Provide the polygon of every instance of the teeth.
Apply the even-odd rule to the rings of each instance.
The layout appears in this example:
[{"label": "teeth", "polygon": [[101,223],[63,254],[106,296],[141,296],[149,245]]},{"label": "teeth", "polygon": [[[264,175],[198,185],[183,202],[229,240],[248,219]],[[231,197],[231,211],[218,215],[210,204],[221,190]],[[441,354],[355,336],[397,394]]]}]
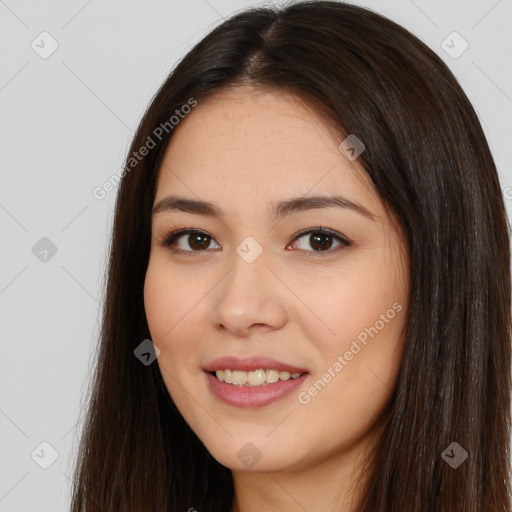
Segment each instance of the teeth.
[{"label": "teeth", "polygon": [[276,382],[280,379],[280,372],[276,370],[266,370],[266,379],[265,379],[267,383],[271,383]]},{"label": "teeth", "polygon": [[248,377],[247,372],[241,371],[233,371],[233,381],[232,383],[236,385],[242,385],[247,383]]},{"label": "teeth", "polygon": [[273,383],[279,380],[292,380],[300,377],[303,373],[295,373],[291,374],[285,371],[280,371],[272,369],[266,370],[262,369],[246,372],[247,371],[227,370],[218,370],[214,373],[218,379],[226,383],[237,385],[246,385],[251,387],[265,385],[268,383]]},{"label": "teeth", "polygon": [[239,372],[246,374],[247,378],[243,383],[247,383],[252,386],[257,386],[263,384],[266,380],[266,371],[262,369],[258,370],[257,370],[249,372]]}]

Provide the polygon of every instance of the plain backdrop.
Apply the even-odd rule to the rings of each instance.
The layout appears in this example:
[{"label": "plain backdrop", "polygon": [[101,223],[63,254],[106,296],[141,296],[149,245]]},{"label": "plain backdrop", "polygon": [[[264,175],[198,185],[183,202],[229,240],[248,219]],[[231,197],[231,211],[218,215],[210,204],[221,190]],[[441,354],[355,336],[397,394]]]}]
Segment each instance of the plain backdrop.
[{"label": "plain backdrop", "polygon": [[[0,208],[1,237],[0,282],[1,340],[0,383],[0,512],[63,512],[69,510],[70,480],[83,414],[83,399],[91,370],[91,359],[98,337],[104,274],[116,189],[99,201],[91,193],[122,166],[129,144],[146,105],[177,61],[208,31],[238,9],[272,3],[236,0],[139,1],[89,0],[56,1],[0,0],[0,153],[1,157]],[[455,74],[478,113],[499,170],[509,213],[512,200],[512,65],[511,0],[374,0],[354,2],[368,6],[405,26],[439,54]]]}]

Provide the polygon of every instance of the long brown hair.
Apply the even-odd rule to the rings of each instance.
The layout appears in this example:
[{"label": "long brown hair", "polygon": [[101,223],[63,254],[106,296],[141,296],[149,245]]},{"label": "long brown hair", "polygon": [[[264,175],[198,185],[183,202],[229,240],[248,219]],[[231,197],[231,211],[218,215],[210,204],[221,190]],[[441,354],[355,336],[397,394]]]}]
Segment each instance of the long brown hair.
[{"label": "long brown hair", "polygon": [[[143,302],[144,279],[150,253],[151,219],[158,170],[173,130],[168,119],[185,105],[201,101],[220,90],[243,83],[263,88],[291,92],[321,113],[341,134],[355,134],[367,147],[358,159],[405,230],[410,261],[410,294],[403,361],[361,503],[357,512],[508,512],[510,508],[510,470],[511,312],[509,228],[495,165],[475,111],[450,70],[437,55],[403,27],[365,8],[339,2],[307,1],[276,8],[255,8],[236,14],[209,33],[176,66],[148,106],[131,146],[117,197],[98,357],[74,477],[72,511],[133,512],[205,511],[229,512],[234,494],[231,471],[214,460],[183,419],[166,390],[157,363],[145,366],[133,353],[143,340],[150,338]],[[457,469],[447,462],[454,442],[469,455]],[[132,156],[151,140],[154,146],[141,159]]]}]

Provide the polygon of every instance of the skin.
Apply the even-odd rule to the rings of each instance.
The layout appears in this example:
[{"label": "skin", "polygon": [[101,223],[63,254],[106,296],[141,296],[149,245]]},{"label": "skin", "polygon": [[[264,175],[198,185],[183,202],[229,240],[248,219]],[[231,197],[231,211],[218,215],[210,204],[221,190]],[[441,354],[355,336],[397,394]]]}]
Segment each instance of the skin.
[{"label": "skin", "polygon": [[[232,470],[236,492],[232,511],[350,511],[361,494],[364,472],[358,488],[355,479],[378,437],[401,362],[408,293],[408,264],[403,235],[357,160],[351,161],[337,148],[344,137],[335,133],[320,116],[289,95],[242,86],[216,94],[197,105],[175,129],[158,176],[155,204],[170,194],[213,202],[225,212],[223,219],[167,210],[153,215],[151,251],[145,282],[144,300],[152,341],[161,350],[157,362],[168,390],[182,415],[215,459]],[[265,355],[309,370],[310,375],[298,391],[262,408],[242,408],[223,403],[210,392],[202,366],[224,355]],[[372,220],[351,209],[325,208],[296,212],[277,221],[267,214],[270,203],[295,197],[339,194],[371,211]],[[401,308],[360,350],[307,404],[298,400],[348,350],[361,332],[374,325],[394,305]],[[295,236],[301,229],[326,227],[353,241],[347,248],[332,238],[331,252],[319,251],[310,235]],[[189,254],[176,254],[160,243],[169,232],[185,227],[201,229],[210,235],[199,252],[192,236],[184,235],[174,244]],[[253,262],[248,264],[235,250],[248,235],[256,239],[264,252]],[[256,464],[248,468],[236,453],[250,441],[262,455]]]}]

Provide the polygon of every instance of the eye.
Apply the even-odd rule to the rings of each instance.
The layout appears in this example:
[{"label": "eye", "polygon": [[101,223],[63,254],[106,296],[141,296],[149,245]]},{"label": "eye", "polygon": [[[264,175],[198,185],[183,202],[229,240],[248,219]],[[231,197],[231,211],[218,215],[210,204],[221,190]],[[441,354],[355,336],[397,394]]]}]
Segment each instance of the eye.
[{"label": "eye", "polygon": [[[305,239],[301,242],[287,245],[287,247],[297,248],[312,253],[307,256],[322,256],[324,255],[319,253],[326,253],[331,254],[338,251],[338,250],[351,245],[350,241],[338,233],[332,230],[320,227],[304,230],[297,234],[295,240]],[[334,247],[334,249],[332,248],[334,243],[338,243]],[[313,251],[309,250],[308,247],[312,247]]]},{"label": "eye", "polygon": [[180,229],[165,236],[161,242],[163,246],[170,248],[173,252],[180,253],[192,253],[207,250],[213,240],[213,238],[207,233],[197,229]]},{"label": "eye", "polygon": [[[295,235],[294,241],[299,239],[299,243],[288,244],[286,248],[297,248],[311,256],[323,256],[323,253],[331,254],[345,247],[352,245],[351,242],[340,234],[327,228],[318,227],[304,230]],[[164,236],[160,242],[162,246],[169,248],[172,252],[190,255],[208,250],[211,243],[215,240],[207,233],[198,229],[190,229],[184,228],[172,232]],[[214,249],[219,249],[221,248],[218,244]],[[314,249],[309,251],[308,246]]]}]

